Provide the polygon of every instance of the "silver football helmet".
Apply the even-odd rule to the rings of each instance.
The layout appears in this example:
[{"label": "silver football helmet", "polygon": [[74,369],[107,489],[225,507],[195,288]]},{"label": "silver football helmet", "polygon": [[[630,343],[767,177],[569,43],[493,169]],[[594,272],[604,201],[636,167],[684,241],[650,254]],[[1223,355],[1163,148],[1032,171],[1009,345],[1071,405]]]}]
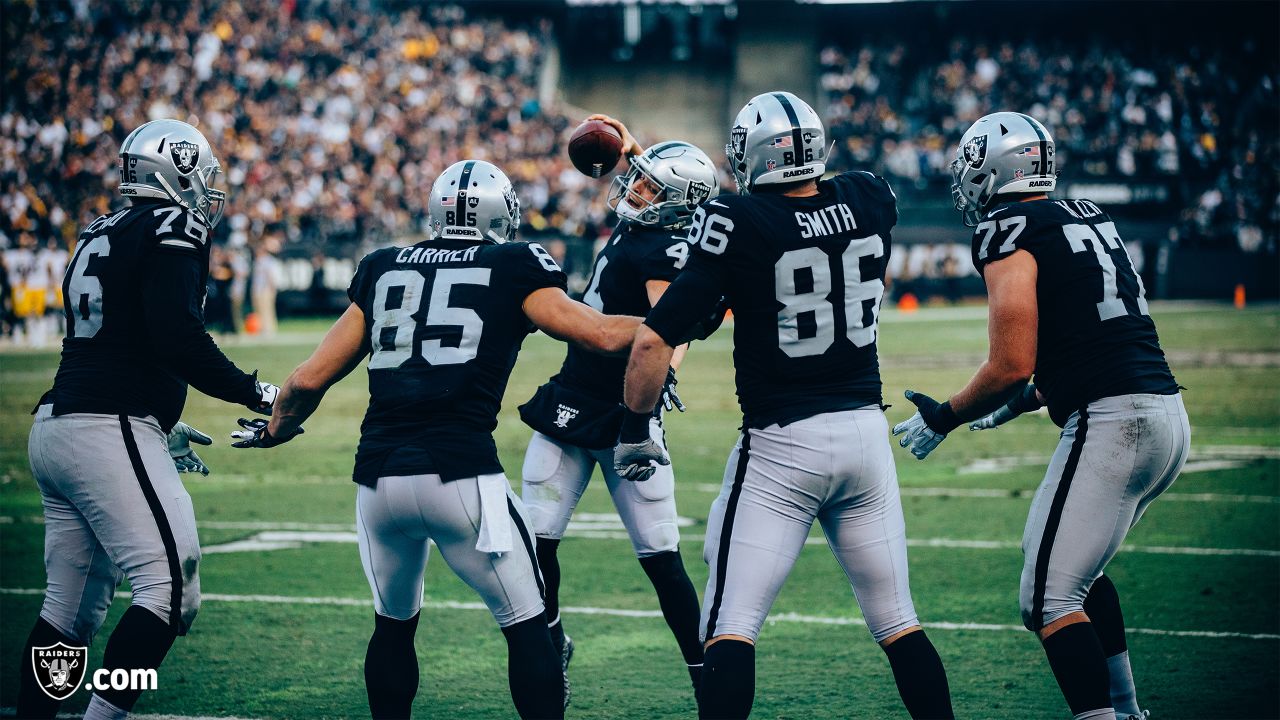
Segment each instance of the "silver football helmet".
[{"label": "silver football helmet", "polygon": [[121,146],[120,155],[121,182],[118,189],[122,196],[170,200],[196,215],[211,228],[217,225],[225,208],[226,193],[213,187],[215,178],[222,170],[206,138],[195,127],[177,120],[163,119],[145,123],[130,133]]},{"label": "silver football helmet", "polygon": [[611,185],[608,206],[620,216],[644,225],[663,227],[678,227],[688,222],[697,206],[709,198],[718,194],[719,186],[714,164],[704,152],[691,144],[681,141],[669,141],[656,144],[639,155],[630,157],[630,167],[626,173],[615,177]]},{"label": "silver football helmet", "polygon": [[488,162],[480,160],[464,160],[453,164],[442,173],[432,186],[428,202],[428,223],[433,239],[459,239],[498,244],[514,240],[520,224],[520,204],[511,182],[499,168]]},{"label": "silver football helmet", "polygon": [[725,150],[740,194],[749,194],[756,186],[787,183],[820,178],[825,171],[826,146],[824,126],[818,114],[807,104],[792,93],[778,91],[759,95],[751,99],[737,115]]},{"label": "silver football helmet", "polygon": [[952,192],[955,208],[961,212],[966,226],[974,227],[998,195],[1011,193],[1049,193],[1056,188],[1055,144],[1047,129],[1038,121],[1024,114],[1011,112],[996,112],[980,118],[963,136],[952,164]]}]

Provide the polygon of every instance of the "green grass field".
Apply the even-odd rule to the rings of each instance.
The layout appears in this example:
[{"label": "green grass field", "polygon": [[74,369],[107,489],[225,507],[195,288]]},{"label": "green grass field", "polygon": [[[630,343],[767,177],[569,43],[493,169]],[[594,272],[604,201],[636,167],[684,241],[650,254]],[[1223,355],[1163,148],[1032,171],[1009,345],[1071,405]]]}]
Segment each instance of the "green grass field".
[{"label": "green grass field", "polygon": [[[1193,427],[1193,461],[1166,496],[1154,504],[1109,569],[1123,597],[1139,697],[1155,718],[1280,717],[1280,312],[1274,305],[1237,311],[1224,306],[1152,304],[1164,343],[1184,392]],[[361,668],[373,615],[353,536],[354,487],[348,480],[366,395],[363,370],[333,388],[303,438],[271,452],[236,451],[223,440],[243,411],[193,393],[183,419],[220,439],[219,446],[199,450],[214,474],[186,478],[201,526],[204,607],[190,635],[178,642],[159,674],[160,689],[139,702],[139,713],[282,718],[368,717]],[[969,718],[1069,717],[1035,638],[1020,627],[1017,599],[1021,531],[1031,494],[1057,441],[1056,429],[1042,412],[990,433],[957,432],[923,464],[896,448],[911,547],[913,591],[918,611],[946,663],[958,716]],[[604,490],[596,482],[579,508],[589,515],[561,545],[565,626],[578,644],[570,718],[691,718],[695,709],[683,665]],[[817,533],[790,577],[759,640],[755,718],[905,717],[887,663],[863,626],[847,582]],[[20,649],[40,604],[44,582],[40,499],[26,462],[29,410],[53,378],[56,354],[11,351],[0,356],[0,705],[14,706]],[[511,718],[502,635],[471,593],[436,556],[427,572],[427,603],[416,644],[424,673],[414,712],[421,718]],[[740,420],[734,395],[727,330],[695,348],[681,372],[681,390],[690,412],[668,420],[681,515],[689,519],[682,551],[701,595],[707,571],[700,557],[705,520]],[[956,308],[882,317],[880,349],[891,424],[909,415],[900,393],[907,387],[942,395],[960,388],[986,350],[984,308]],[[528,433],[514,409],[557,367],[564,349],[542,335],[529,338],[511,382],[496,439],[515,487]],[[272,344],[227,343],[227,353],[277,383],[315,347],[321,324],[289,323]],[[98,668],[106,635],[128,602],[118,597],[88,667]],[[232,552],[236,540],[276,541],[279,549]],[[88,700],[82,689],[64,707],[76,711]]]}]

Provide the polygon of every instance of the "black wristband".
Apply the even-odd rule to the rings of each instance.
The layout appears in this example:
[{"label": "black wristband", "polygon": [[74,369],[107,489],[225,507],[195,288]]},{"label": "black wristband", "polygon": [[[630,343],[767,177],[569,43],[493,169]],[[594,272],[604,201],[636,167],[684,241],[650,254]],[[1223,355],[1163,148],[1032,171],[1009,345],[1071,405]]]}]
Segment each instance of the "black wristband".
[{"label": "black wristband", "polygon": [[627,408],[623,417],[619,439],[623,443],[640,443],[650,438],[649,424],[653,415],[649,413],[636,413]]},{"label": "black wristband", "polygon": [[955,412],[952,408],[949,401],[947,401],[938,406],[935,417],[930,419],[933,421],[928,423],[931,429],[938,433],[943,434],[949,433],[964,423]]}]

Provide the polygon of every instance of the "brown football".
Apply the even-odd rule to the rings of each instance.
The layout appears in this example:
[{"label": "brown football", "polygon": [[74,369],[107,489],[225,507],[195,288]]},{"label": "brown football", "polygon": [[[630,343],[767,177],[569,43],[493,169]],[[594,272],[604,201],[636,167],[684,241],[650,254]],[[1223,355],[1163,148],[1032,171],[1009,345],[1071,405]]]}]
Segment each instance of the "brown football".
[{"label": "brown football", "polygon": [[568,145],[568,154],[576,169],[593,178],[599,178],[608,173],[616,166],[621,155],[622,139],[618,131],[606,123],[596,120],[588,120],[576,128],[570,138]]}]

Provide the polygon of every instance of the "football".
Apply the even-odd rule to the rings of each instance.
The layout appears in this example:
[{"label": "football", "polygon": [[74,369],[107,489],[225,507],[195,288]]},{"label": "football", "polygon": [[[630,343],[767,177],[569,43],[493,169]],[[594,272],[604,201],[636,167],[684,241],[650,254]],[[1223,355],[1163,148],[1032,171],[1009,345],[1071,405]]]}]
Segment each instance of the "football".
[{"label": "football", "polygon": [[618,131],[610,125],[598,120],[587,120],[577,127],[572,134],[568,146],[568,154],[573,165],[581,172],[593,178],[599,178],[611,171],[617,164],[620,158],[623,141]]}]

